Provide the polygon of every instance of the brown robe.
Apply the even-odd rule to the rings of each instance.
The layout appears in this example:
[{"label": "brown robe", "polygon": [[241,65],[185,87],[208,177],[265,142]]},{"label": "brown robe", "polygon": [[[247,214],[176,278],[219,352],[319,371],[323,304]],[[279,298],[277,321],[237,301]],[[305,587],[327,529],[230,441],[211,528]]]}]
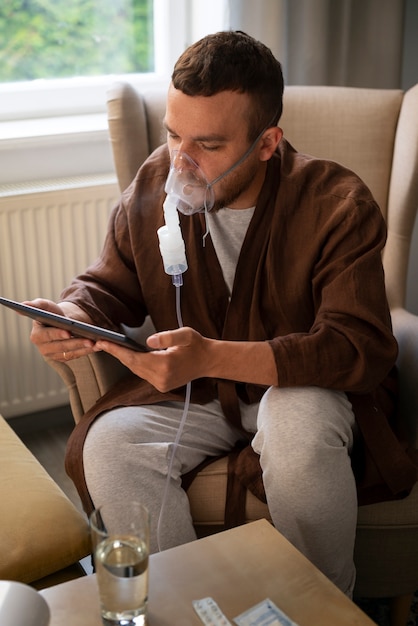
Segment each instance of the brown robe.
[{"label": "brown robe", "polygon": [[[369,191],[356,175],[337,164],[300,154],[283,139],[276,153],[269,162],[265,181],[238,260],[232,295],[230,299],[210,236],[202,243],[205,227],[204,214],[180,217],[189,268],[184,275],[181,300],[183,322],[208,337],[229,340],[268,341],[275,355],[279,386],[317,386],[345,391],[352,402],[361,435],[353,458],[361,503],[405,495],[416,480],[416,469],[405,454],[394,433],[396,394],[391,378],[397,354],[385,292],[381,255],[386,239],[386,227],[380,211]],[[122,323],[134,327],[142,324],[149,314],[157,331],[177,328],[175,289],[163,269],[156,232],[163,222],[164,185],[169,165],[167,146],[161,146],[149,157],[113,212],[103,250],[99,259],[63,292],[62,299],[74,302],[88,313],[96,324],[115,329]],[[82,467],[82,447],[90,424],[105,410],[118,406],[137,405],[184,398],[184,388],[162,394],[144,380],[129,375],[87,413],[75,429],[68,446],[66,464],[88,511],[91,507]],[[200,404],[219,397],[226,418],[236,425],[240,424],[238,397],[245,402],[257,402],[265,391],[263,387],[226,380],[200,379],[192,382],[192,401]],[[247,462],[242,464],[240,475],[246,474]]]}]

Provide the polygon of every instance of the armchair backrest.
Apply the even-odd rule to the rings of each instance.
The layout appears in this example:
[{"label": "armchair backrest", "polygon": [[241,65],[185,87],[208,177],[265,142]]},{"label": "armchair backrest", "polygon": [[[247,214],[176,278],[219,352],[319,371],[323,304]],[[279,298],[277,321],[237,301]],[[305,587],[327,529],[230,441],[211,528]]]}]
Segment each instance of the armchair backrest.
[{"label": "armchair backrest", "polygon": [[[384,254],[387,293],[391,308],[404,307],[410,242],[418,203],[418,84],[405,93],[400,90],[385,90],[339,87],[291,86],[285,88],[283,115],[280,124],[286,137],[299,151],[337,161],[356,172],[369,186],[377,201],[388,224],[388,238]],[[116,171],[121,190],[125,189],[134,177],[138,168],[153,149],[165,141],[161,126],[165,108],[166,88],[140,93],[127,83],[116,83],[108,92],[108,111],[109,129]]]}]

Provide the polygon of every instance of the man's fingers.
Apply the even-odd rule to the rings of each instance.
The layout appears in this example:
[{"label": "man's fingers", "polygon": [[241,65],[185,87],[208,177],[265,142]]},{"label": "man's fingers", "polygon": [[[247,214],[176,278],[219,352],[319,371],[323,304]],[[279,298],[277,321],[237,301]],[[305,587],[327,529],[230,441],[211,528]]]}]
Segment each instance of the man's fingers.
[{"label": "man's fingers", "polygon": [[191,343],[193,332],[191,328],[185,327],[179,329],[159,332],[149,336],[147,340],[147,344],[150,348],[160,350],[175,347],[187,346]]}]

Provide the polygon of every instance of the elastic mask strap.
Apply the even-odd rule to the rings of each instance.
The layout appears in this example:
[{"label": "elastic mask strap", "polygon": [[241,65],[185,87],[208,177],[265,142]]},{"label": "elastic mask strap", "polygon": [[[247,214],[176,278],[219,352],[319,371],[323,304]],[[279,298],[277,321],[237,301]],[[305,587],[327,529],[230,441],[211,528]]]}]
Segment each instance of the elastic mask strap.
[{"label": "elastic mask strap", "polygon": [[269,123],[263,129],[258,135],[254,141],[240,159],[235,163],[227,170],[210,182],[208,183],[208,187],[210,188],[244,162],[254,149],[266,130],[272,126],[277,115],[277,112],[275,114]]},{"label": "elastic mask strap", "polygon": [[209,183],[208,182],[208,187],[212,187],[214,185],[230,173],[236,168],[244,162],[254,149],[265,131],[263,130],[256,139],[251,145],[240,159],[231,166],[231,167]]}]

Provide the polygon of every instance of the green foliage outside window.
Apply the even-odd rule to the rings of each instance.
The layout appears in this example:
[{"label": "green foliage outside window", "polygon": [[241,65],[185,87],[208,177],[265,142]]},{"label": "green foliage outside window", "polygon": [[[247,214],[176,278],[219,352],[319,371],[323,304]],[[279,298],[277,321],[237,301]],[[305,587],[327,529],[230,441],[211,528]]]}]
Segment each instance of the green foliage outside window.
[{"label": "green foliage outside window", "polygon": [[152,0],[0,0],[0,82],[124,73],[153,71],[153,25]]}]

